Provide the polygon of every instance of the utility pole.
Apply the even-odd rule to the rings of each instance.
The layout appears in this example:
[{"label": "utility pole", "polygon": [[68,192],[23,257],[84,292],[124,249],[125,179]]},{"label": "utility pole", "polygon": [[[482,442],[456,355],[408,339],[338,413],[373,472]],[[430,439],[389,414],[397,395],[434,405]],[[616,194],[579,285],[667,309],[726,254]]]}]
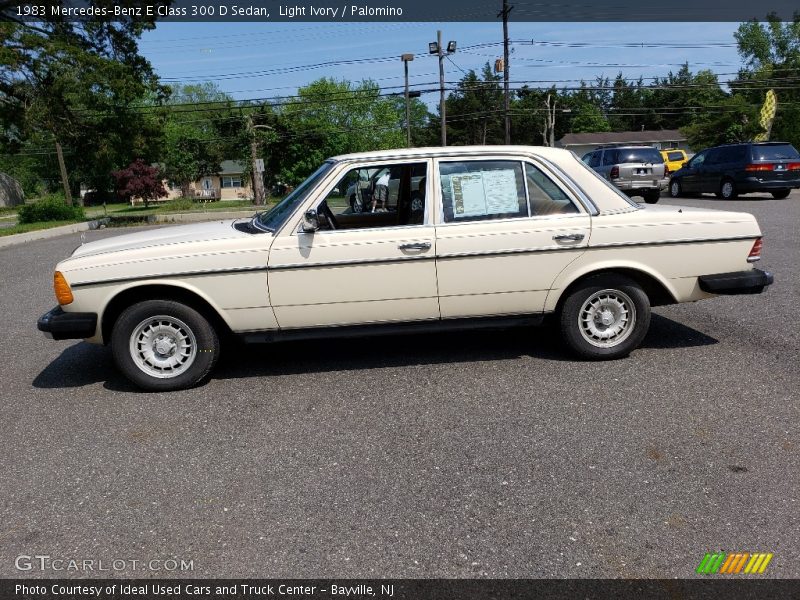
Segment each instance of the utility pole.
[{"label": "utility pole", "polygon": [[441,146],[447,146],[446,127],[446,113],[445,90],[444,67],[444,58],[447,56],[456,52],[456,41],[449,41],[446,50],[443,46],[442,41],[442,33],[440,29],[437,32],[437,41],[429,43],[429,54],[433,54],[438,55],[440,79],[440,106],[441,128]]},{"label": "utility pole", "polygon": [[412,53],[401,54],[401,59],[404,64],[405,86],[405,90],[404,94],[405,98],[405,113],[407,141],[407,147],[412,147],[411,136],[410,107],[409,82],[409,70],[408,63],[414,60],[414,54]]},{"label": "utility pole", "polygon": [[443,147],[447,145],[446,120],[445,84],[444,73],[444,54],[442,46],[442,34],[441,30],[437,30],[437,40],[440,80],[440,107],[441,129],[441,144]]},{"label": "utility pole", "polygon": [[247,127],[251,142],[250,146],[252,173],[254,196],[254,204],[260,206],[264,204],[265,197],[264,190],[263,175],[258,169],[257,146],[255,132],[256,127],[253,123],[252,115],[247,115]]},{"label": "utility pole", "polygon": [[62,148],[59,142],[56,140],[55,144],[59,166],[66,202],[70,206],[74,205],[70,189]]},{"label": "utility pole", "polygon": [[513,7],[508,7],[508,0],[503,0],[503,9],[498,15],[503,17],[504,57],[504,109],[505,131],[505,145],[511,144],[511,127],[510,104],[510,92],[509,88],[510,78],[509,49],[508,22],[508,16]]}]

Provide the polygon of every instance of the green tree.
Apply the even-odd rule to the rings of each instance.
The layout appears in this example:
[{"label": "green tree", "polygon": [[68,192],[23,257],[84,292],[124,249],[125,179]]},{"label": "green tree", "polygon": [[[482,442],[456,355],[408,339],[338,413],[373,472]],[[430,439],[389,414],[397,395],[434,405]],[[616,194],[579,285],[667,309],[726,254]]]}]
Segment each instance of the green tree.
[{"label": "green tree", "polygon": [[504,138],[503,93],[500,75],[494,74],[488,62],[484,66],[479,77],[474,70],[467,71],[457,85],[456,90],[446,98],[448,133],[448,145],[491,144],[503,144]]},{"label": "green tree", "polygon": [[299,89],[297,97],[280,108],[277,134],[281,144],[280,160],[278,169],[281,180],[290,184],[297,184],[321,164],[324,159],[337,154],[402,147],[406,144],[403,128],[405,112],[397,98],[384,96],[376,83],[370,80],[357,83],[329,78],[323,78]]},{"label": "green tree", "polygon": [[[82,179],[95,187],[109,186],[111,168],[127,164],[133,156],[149,153],[151,137],[157,133],[134,106],[147,94],[162,95],[163,91],[149,63],[139,55],[137,41],[142,32],[155,26],[155,17],[104,21],[71,22],[65,17],[46,16],[35,24],[24,24],[8,20],[0,22],[0,118],[3,126],[2,145],[5,152],[18,151],[31,137],[46,140],[51,149],[57,144],[64,147],[65,161],[74,174],[70,188]],[[93,6],[111,8],[116,5],[128,8],[142,6],[144,2],[137,0],[95,0]],[[54,6],[68,5],[67,1],[59,0]]]},{"label": "green tree", "polygon": [[597,106],[589,103],[582,103],[573,114],[571,121],[571,133],[578,133],[603,132],[612,131],[608,121]]},{"label": "green tree", "polygon": [[766,91],[771,88],[775,89],[778,99],[778,108],[772,128],[771,139],[786,141],[800,147],[800,88],[797,84],[797,79],[800,74],[800,13],[795,13],[791,22],[783,22],[774,13],[767,16],[766,21],[762,23],[755,20],[741,24],[734,35],[740,55],[746,63],[746,67],[740,71],[739,80],[736,85],[752,104],[759,105],[764,102]]}]

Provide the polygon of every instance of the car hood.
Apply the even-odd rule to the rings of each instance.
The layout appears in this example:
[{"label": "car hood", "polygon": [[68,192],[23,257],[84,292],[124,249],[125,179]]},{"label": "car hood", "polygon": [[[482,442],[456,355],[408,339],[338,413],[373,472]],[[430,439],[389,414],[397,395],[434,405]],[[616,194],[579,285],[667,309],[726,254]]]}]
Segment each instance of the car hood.
[{"label": "car hood", "polygon": [[167,227],[113,237],[108,239],[86,243],[78,247],[71,256],[75,258],[131,250],[138,250],[158,246],[172,246],[181,244],[216,241],[244,237],[248,235],[234,228],[233,224],[236,220],[225,220]]}]

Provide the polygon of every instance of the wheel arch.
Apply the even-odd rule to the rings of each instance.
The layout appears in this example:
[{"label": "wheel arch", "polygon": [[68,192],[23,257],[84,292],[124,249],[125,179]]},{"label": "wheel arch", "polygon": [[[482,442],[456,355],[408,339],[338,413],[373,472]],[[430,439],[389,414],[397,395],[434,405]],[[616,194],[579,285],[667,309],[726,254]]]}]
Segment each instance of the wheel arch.
[{"label": "wheel arch", "polygon": [[217,331],[219,335],[229,334],[231,330],[230,325],[222,315],[221,311],[216,307],[201,293],[194,289],[174,283],[154,282],[135,285],[120,290],[114,294],[106,305],[101,318],[100,328],[103,344],[109,342],[114,324],[125,309],[138,302],[146,300],[170,300],[182,303],[200,312]]},{"label": "wheel arch", "polygon": [[676,295],[669,284],[652,272],[637,266],[628,265],[624,266],[606,266],[589,269],[576,274],[571,279],[564,281],[559,290],[551,290],[547,298],[545,308],[553,311],[558,312],[566,299],[572,291],[586,280],[593,277],[605,275],[620,275],[628,277],[640,285],[649,298],[651,306],[659,306],[677,303]]}]

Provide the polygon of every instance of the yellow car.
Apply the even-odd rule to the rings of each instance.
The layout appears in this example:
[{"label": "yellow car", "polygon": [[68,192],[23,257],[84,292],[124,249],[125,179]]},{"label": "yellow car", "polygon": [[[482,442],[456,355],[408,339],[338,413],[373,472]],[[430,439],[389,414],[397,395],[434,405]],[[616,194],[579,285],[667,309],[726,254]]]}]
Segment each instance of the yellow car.
[{"label": "yellow car", "polygon": [[681,168],[688,159],[686,152],[684,150],[672,148],[672,149],[661,150],[660,153],[668,169],[668,173],[672,173]]}]

